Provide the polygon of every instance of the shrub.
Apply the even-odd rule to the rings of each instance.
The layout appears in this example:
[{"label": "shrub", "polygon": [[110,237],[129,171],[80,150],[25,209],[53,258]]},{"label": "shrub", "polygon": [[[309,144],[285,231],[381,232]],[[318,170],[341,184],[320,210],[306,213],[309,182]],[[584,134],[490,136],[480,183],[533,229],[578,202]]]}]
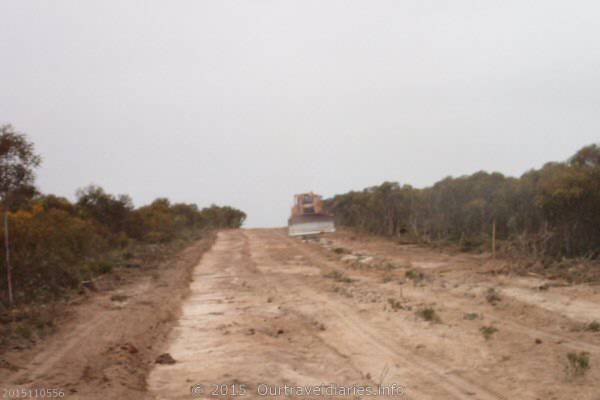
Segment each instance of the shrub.
[{"label": "shrub", "polygon": [[335,270],[332,271],[323,275],[325,278],[329,278],[334,280],[338,282],[349,283],[353,282],[353,280],[345,275],[345,274],[339,271]]},{"label": "shrub", "polygon": [[486,292],[485,297],[488,303],[495,305],[502,300],[499,294],[496,290],[495,288],[489,288]]},{"label": "shrub", "polygon": [[129,297],[129,296],[122,294],[115,294],[110,297],[111,301],[120,302],[122,302],[128,299]]},{"label": "shrub", "polygon": [[465,313],[463,317],[464,319],[469,320],[474,320],[478,318],[480,316],[476,313],[472,312],[470,313]]},{"label": "shrub", "polygon": [[480,328],[480,331],[486,340],[487,340],[491,339],[492,335],[498,331],[498,329],[492,326],[484,326]]},{"label": "shrub", "polygon": [[[127,253],[131,259],[133,255],[129,250],[135,242],[158,243],[172,242],[176,239],[188,240],[197,238],[199,230],[240,226],[245,217],[244,213],[230,207],[213,206],[199,211],[197,206],[183,203],[172,205],[165,199],[158,199],[149,205],[135,209],[126,195],[114,196],[95,186],[90,186],[78,192],[78,201],[74,206],[66,199],[51,195],[39,196],[21,203],[9,216],[13,281],[15,299],[22,304],[37,300],[45,301],[61,296],[64,291],[78,288],[83,280],[88,281],[99,275],[110,273],[117,266],[123,264]],[[0,262],[0,302],[7,300],[6,265]],[[4,260],[5,254],[4,246],[0,246],[0,258]],[[0,240],[5,239],[0,231]]]},{"label": "shrub", "polygon": [[82,218],[90,218],[107,227],[111,232],[116,233],[122,232],[125,230],[128,220],[133,209],[133,204],[131,198],[126,195],[115,196],[107,193],[100,187],[92,185],[77,191],[77,196],[78,200],[76,205]]},{"label": "shrub", "polygon": [[419,283],[425,279],[425,274],[421,271],[415,269],[411,269],[405,272],[406,279],[407,278],[413,280],[414,284]]},{"label": "shrub", "polygon": [[[45,210],[41,205],[36,205],[29,211],[20,211],[11,215],[10,220],[12,240],[11,250],[15,291],[17,299],[30,300],[40,295],[47,295],[59,292],[63,289],[76,287],[79,283],[81,278],[80,273],[82,261],[93,258],[105,249],[106,242],[97,233],[93,224],[67,212],[56,208]],[[4,288],[4,273],[0,272],[0,281]],[[0,249],[0,254],[4,258],[4,249]],[[3,264],[0,270],[4,268]]]},{"label": "shrub", "polygon": [[14,334],[25,339],[29,340],[32,338],[33,334],[32,330],[28,323],[26,322],[21,322],[14,325]]},{"label": "shrub", "polygon": [[436,312],[432,307],[426,307],[416,311],[416,315],[425,320],[426,321],[438,323],[442,321]]},{"label": "shrub", "polygon": [[567,363],[566,372],[568,377],[572,377],[583,376],[590,368],[590,354],[586,352],[571,352],[567,354]]},{"label": "shrub", "polygon": [[600,323],[597,321],[593,321],[586,326],[585,330],[592,332],[600,332]]},{"label": "shrub", "polygon": [[396,300],[392,298],[388,298],[388,303],[394,312],[402,309],[405,309],[404,308],[400,301]]},{"label": "shrub", "polygon": [[96,275],[106,274],[112,272],[113,268],[113,266],[109,261],[105,260],[101,260],[93,263],[92,272]]}]

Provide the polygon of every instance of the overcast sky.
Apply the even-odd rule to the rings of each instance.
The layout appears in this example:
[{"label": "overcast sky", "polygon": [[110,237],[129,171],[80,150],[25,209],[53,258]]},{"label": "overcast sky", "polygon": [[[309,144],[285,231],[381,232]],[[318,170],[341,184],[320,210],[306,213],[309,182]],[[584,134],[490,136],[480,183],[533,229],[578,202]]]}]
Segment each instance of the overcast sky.
[{"label": "overcast sky", "polygon": [[37,178],[41,190],[73,198],[76,189],[94,182],[110,192],[130,194],[138,206],[160,196],[205,206],[213,203],[235,205],[248,213],[247,226],[284,226],[294,193],[313,190],[327,196],[392,180],[424,187],[446,176],[468,174],[482,169],[516,176],[549,160],[564,160],[582,146],[600,140],[600,3],[596,1],[479,1],[374,0],[122,1],[4,1],[0,2],[0,123],[10,123],[30,136],[45,160]]}]

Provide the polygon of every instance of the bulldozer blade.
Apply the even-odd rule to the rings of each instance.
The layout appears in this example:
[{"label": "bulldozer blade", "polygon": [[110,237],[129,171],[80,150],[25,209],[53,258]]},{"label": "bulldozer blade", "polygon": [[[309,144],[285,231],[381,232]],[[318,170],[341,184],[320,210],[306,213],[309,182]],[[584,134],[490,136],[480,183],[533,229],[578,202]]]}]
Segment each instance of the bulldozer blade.
[{"label": "bulldozer blade", "polygon": [[304,236],[317,235],[323,233],[335,232],[334,220],[331,216],[325,215],[304,215],[300,216],[291,217],[288,222],[288,232],[289,236]]}]

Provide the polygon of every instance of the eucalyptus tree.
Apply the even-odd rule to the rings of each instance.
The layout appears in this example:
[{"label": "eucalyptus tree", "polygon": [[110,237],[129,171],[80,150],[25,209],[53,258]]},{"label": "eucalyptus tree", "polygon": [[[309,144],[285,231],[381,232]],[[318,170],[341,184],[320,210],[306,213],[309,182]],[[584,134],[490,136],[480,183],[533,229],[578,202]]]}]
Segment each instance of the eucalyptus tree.
[{"label": "eucalyptus tree", "polygon": [[35,153],[33,143],[29,141],[26,135],[17,131],[10,125],[4,125],[0,127],[0,194],[3,206],[5,258],[5,264],[6,268],[9,304],[12,306],[14,302],[14,298],[12,282],[12,272],[10,256],[9,218],[9,212],[12,205],[19,197],[25,193],[33,191],[33,186],[35,178],[34,170],[41,164],[41,157]]}]

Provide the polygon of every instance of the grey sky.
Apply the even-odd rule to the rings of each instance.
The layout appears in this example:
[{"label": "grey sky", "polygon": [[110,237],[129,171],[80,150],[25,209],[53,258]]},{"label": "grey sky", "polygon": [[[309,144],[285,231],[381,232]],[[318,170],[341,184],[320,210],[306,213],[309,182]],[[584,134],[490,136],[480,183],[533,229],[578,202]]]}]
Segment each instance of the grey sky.
[{"label": "grey sky", "polygon": [[564,160],[580,147],[600,139],[600,4],[596,1],[397,1],[287,1],[283,0],[213,1],[5,1],[0,2],[0,123],[9,122],[30,135],[45,160],[37,179],[43,191],[73,197],[75,189],[93,182],[114,193],[129,193],[139,206],[160,195],[205,206],[212,202],[236,206],[249,213],[248,226],[284,226],[293,193],[314,190],[327,196],[392,180],[424,187],[448,175],[461,175],[483,169],[518,175],[549,160]]}]

